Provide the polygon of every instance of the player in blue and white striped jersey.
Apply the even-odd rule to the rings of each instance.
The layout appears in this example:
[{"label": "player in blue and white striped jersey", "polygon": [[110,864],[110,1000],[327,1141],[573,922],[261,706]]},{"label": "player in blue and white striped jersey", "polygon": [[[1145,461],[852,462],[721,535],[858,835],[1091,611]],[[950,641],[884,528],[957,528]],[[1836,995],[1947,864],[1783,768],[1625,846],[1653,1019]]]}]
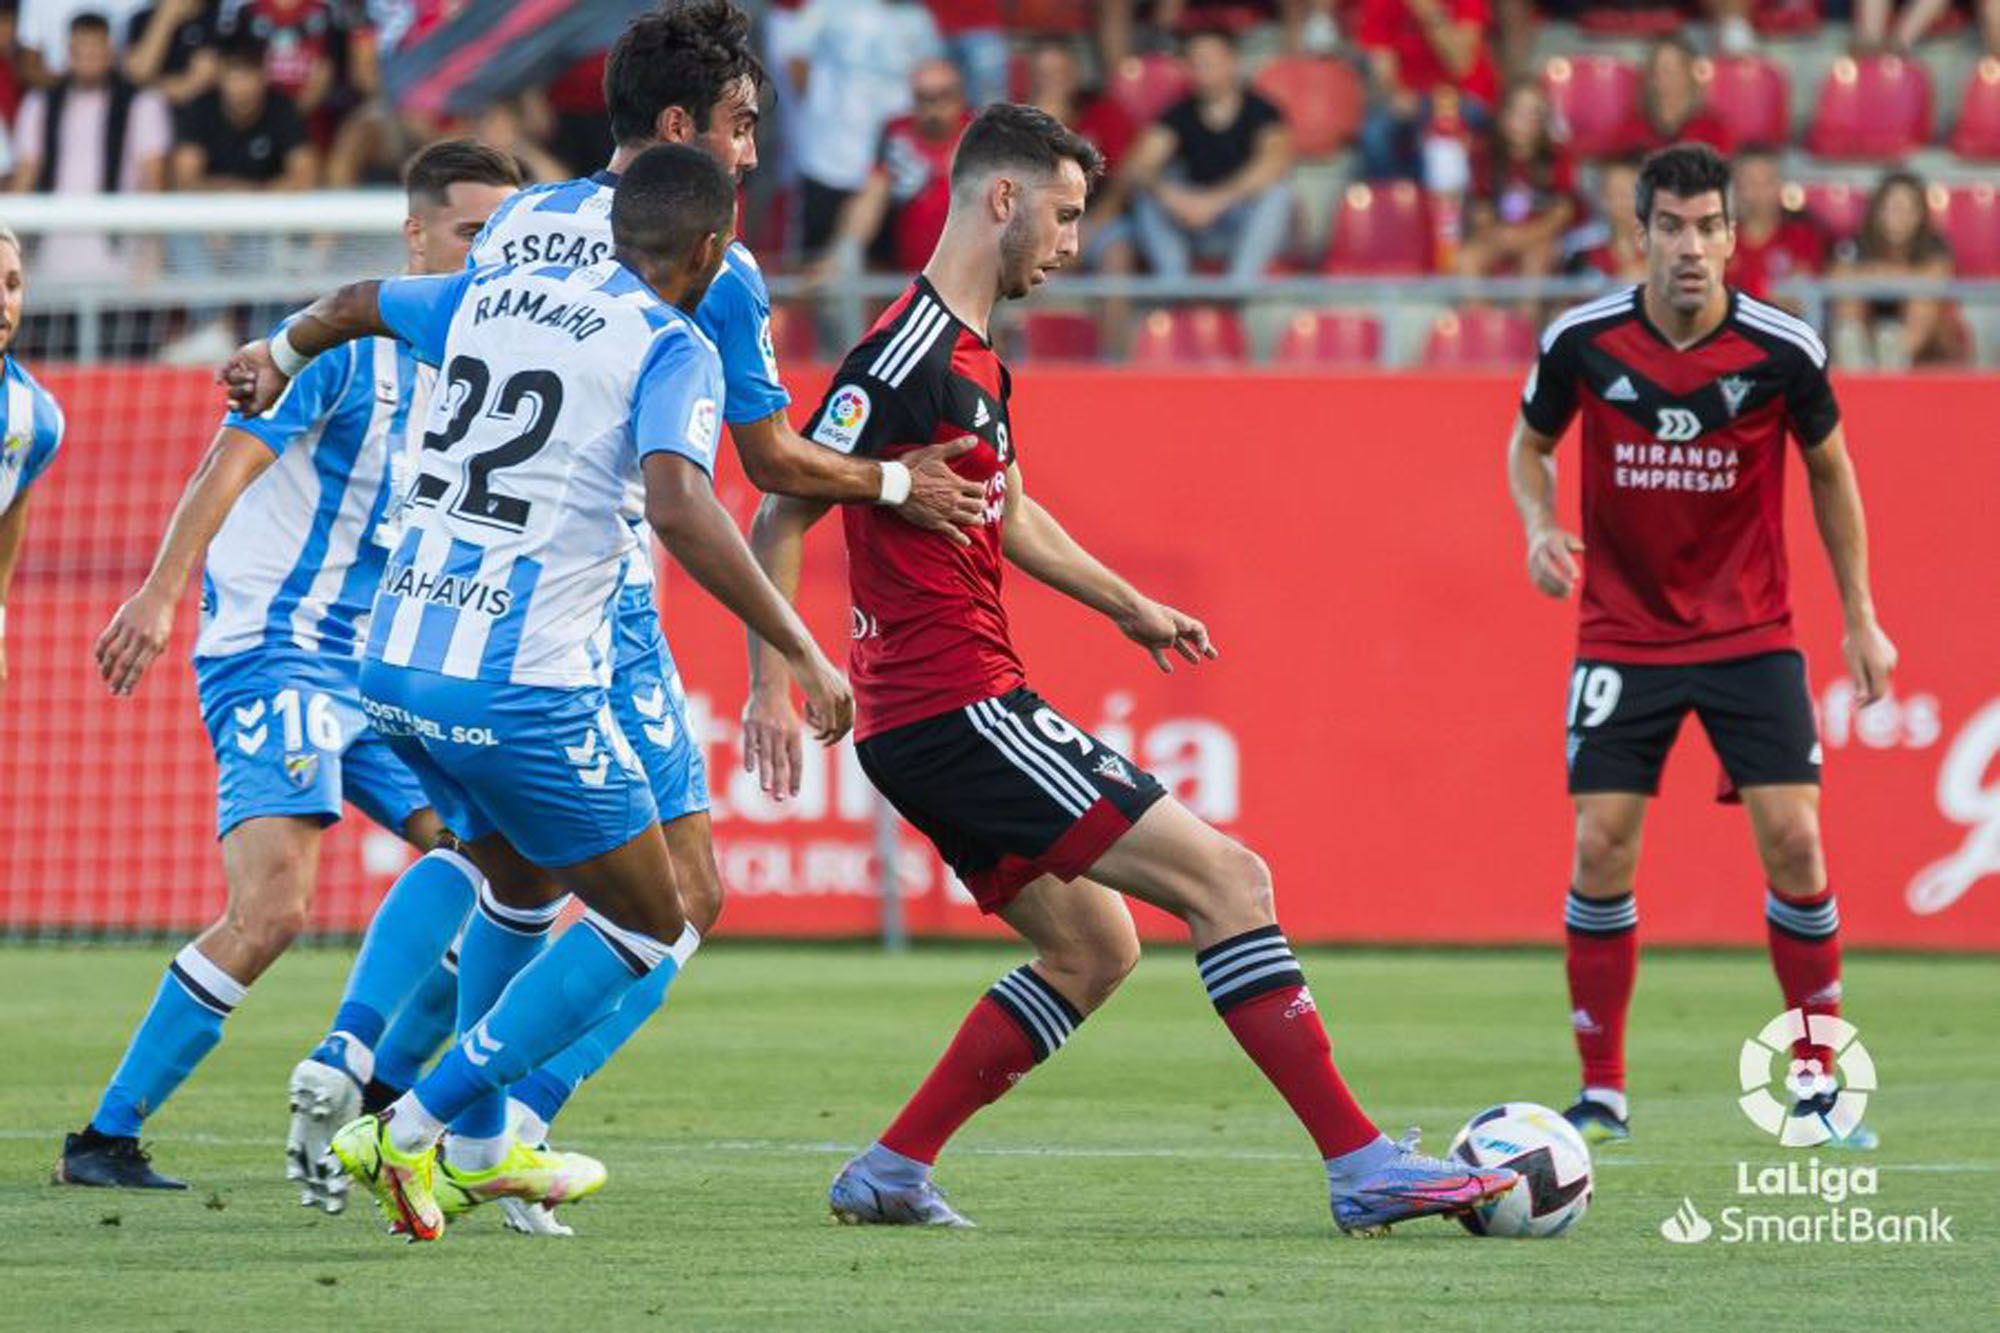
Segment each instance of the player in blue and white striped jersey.
[{"label": "player in blue and white striped jersey", "polygon": [[[405,759],[494,884],[475,922],[526,927],[467,934],[460,959],[461,1006],[491,1002],[432,1073],[382,1115],[353,1122],[334,1136],[334,1153],[414,1239],[441,1235],[431,1152],[447,1123],[453,1130],[437,1189],[459,1207],[512,1193],[509,1180],[533,1158],[507,1131],[505,1088],[604,1020],[649,972],[673,976],[700,938],[684,916],[651,788],[612,711],[610,643],[625,568],[645,553],[623,512],[630,479],[643,475],[645,517],[680,564],[786,658],[822,741],[837,741],[852,720],[847,685],[759,570],[711,486],[720,426],[721,367],[714,348],[688,315],[717,272],[732,229],[734,185],[707,154],[664,144],[636,157],[613,203],[614,259],[576,270],[564,265],[504,266],[350,287],[305,311],[263,349],[249,349],[224,376],[238,386],[248,364],[252,402],[268,400],[282,369],[362,334],[392,332],[442,368],[404,534],[378,590],[361,682],[371,720]],[[585,900],[584,922],[525,967],[533,923],[503,897],[521,860]],[[514,967],[475,966],[475,950],[513,952]]]},{"label": "player in blue and white striped jersey", "polygon": [[[306,922],[315,888],[320,837],[348,801],[422,849],[437,841],[442,828],[416,780],[367,723],[359,691],[360,657],[375,589],[395,538],[406,428],[421,402],[417,361],[392,338],[354,343],[317,362],[264,415],[229,415],[181,498],[146,582],[118,611],[97,642],[99,670],[116,695],[130,694],[169,639],[186,582],[206,554],[195,666],[201,705],[219,767],[218,826],[229,898],[221,917],[177,955],[84,1132],[69,1136],[55,1175],[64,1183],[180,1188],[150,1168],[135,1136],[221,1037],[223,1020]],[[482,145],[456,140],[428,148],[410,164],[407,240],[411,270],[456,269],[473,230],[521,181],[512,160]]]},{"label": "player in blue and white striped jersey", "polygon": [[7,595],[24,539],[31,487],[55,459],[64,431],[64,417],[53,396],[35,380],[10,351],[20,325],[26,283],[20,243],[12,231],[0,227],[0,358],[4,358],[4,398],[0,398],[0,692],[8,680],[5,647]]}]

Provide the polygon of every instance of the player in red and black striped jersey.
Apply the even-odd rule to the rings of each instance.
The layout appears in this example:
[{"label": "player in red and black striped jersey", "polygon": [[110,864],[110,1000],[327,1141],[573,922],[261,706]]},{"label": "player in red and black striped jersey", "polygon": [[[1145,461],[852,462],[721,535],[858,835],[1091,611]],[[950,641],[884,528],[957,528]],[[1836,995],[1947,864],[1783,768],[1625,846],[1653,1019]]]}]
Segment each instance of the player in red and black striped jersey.
[{"label": "player in red and black striped jersey", "polygon": [[[1821,850],[1819,810],[1820,751],[1803,658],[1795,647],[1781,517],[1788,437],[1798,442],[1818,523],[1846,614],[1845,659],[1864,706],[1887,692],[1897,653],[1877,621],[1870,589],[1863,512],[1819,338],[1809,325],[1722,283],[1735,242],[1727,163],[1707,146],[1682,144],[1652,155],[1642,168],[1636,195],[1647,281],[1565,312],[1545,329],[1509,451],[1510,485],[1527,533],[1529,577],[1542,592],[1562,598],[1582,579],[1579,641],[1567,708],[1569,788],[1576,806],[1574,876],[1565,910],[1572,1020],[1583,1065],[1583,1092],[1569,1116],[1591,1138],[1629,1138],[1622,1036],[1636,969],[1635,871],[1646,809],[1685,714],[1698,716],[1725,768],[1724,797],[1746,803],[1766,879],[1770,950],[1787,1008],[1830,1020],[1839,1012],[1838,917]],[[1838,1112],[1827,1021],[1795,1042],[1793,1141],[1871,1145],[1873,1135]],[[1557,522],[1553,456],[1560,435],[1581,417],[1582,539]]]},{"label": "player in red and black striped jersey", "polygon": [[[829,1195],[834,1214],[850,1222],[968,1225],[931,1183],[931,1167],[946,1141],[969,1117],[1054,1053],[1136,964],[1139,943],[1121,893],[1158,905],[1189,923],[1203,982],[1224,1023],[1305,1124],[1325,1161],[1335,1219],[1344,1231],[1371,1232],[1407,1218],[1460,1210],[1511,1187],[1517,1176],[1429,1158],[1381,1134],[1340,1080],[1313,999],[1273,914],[1269,871],[1257,856],[1198,819],[1131,760],[1072,722],[1029,689],[1000,598],[1005,563],[1102,613],[1167,671],[1171,653],[1196,663],[1215,655],[1201,621],[1146,597],[1088,553],[1025,490],[1008,417],[1009,378],[986,337],[997,301],[1022,297],[1077,253],[1077,232],[1097,151],[1033,107],[991,106],[966,131],[952,167],[952,204],[942,240],[922,275],[845,360],[807,432],[823,446],[877,456],[973,439],[952,465],[987,488],[987,522],[963,545],[864,513],[843,513],[855,612],[851,670],[859,712],[857,751],[870,780],[933,843],[986,911],[1001,916],[1037,948],[1035,960],[1003,977],[973,1009],[937,1066],[875,1145],[843,1168]],[[779,667],[753,645],[752,698],[746,712],[747,757],[779,794],[794,781],[783,736],[795,730]],[[801,539],[825,507],[772,496],[753,525],[752,545],[780,587],[795,588]]]}]

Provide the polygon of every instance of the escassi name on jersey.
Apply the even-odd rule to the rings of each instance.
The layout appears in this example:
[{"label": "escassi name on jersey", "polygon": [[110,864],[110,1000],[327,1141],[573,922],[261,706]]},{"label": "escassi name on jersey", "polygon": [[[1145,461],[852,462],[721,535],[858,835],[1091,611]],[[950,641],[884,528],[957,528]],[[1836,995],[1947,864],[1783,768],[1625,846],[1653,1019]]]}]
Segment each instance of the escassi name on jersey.
[{"label": "escassi name on jersey", "polygon": [[548,291],[504,288],[496,294],[480,297],[474,306],[473,323],[480,324],[499,317],[518,319],[567,332],[580,343],[606,328],[608,321],[588,305],[559,301],[550,307]]},{"label": "escassi name on jersey", "polygon": [[456,575],[421,572],[409,565],[391,566],[385,575],[382,586],[385,593],[462,610],[471,610],[497,618],[505,616],[511,608],[513,592],[507,587]]},{"label": "escassi name on jersey", "polygon": [[1737,449],[1672,445],[1619,443],[1614,446],[1615,484],[1620,488],[1711,493],[1732,490],[1736,483],[1740,461]]},{"label": "escassi name on jersey", "polygon": [[527,234],[501,243],[498,248],[501,262],[512,264],[548,263],[587,268],[610,256],[612,246],[608,240],[559,232],[545,234]]}]

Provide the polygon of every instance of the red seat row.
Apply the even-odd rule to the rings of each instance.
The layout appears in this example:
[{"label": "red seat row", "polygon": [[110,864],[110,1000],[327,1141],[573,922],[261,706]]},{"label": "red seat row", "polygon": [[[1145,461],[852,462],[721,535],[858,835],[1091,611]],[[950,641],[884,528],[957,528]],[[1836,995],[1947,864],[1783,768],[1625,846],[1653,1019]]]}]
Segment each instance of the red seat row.
[{"label": "red seat row", "polygon": [[[1239,369],[1248,361],[1247,338],[1237,313],[1223,307],[1193,306],[1155,311],[1141,324],[1128,364],[1141,369]],[[1430,369],[1509,369],[1525,367],[1535,354],[1536,333],[1533,325],[1520,315],[1492,307],[1473,307],[1438,316],[1427,335],[1420,363]],[[1280,370],[1367,370],[1380,368],[1383,342],[1382,322],[1372,313],[1338,309],[1302,312],[1291,319],[1280,335],[1270,365]],[[1032,331],[1037,315],[1027,317],[1029,345],[1036,343]]]}]

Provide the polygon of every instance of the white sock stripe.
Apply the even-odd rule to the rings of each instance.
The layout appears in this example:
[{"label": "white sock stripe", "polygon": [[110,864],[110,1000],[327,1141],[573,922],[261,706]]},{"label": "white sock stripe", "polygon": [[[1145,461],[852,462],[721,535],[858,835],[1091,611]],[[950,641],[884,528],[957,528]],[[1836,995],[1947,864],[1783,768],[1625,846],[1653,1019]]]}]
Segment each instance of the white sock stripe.
[{"label": "white sock stripe", "polygon": [[1294,958],[1288,957],[1266,964],[1252,971],[1235,976],[1225,983],[1218,983],[1207,990],[1212,1003],[1220,1003],[1241,990],[1258,981],[1288,972],[1302,975],[1302,971]]},{"label": "white sock stripe", "polygon": [[474,863],[463,854],[451,848],[437,847],[426,853],[424,859],[434,859],[455,869],[463,876],[468,884],[477,891],[485,887],[485,878]]},{"label": "white sock stripe", "polygon": [[231,1010],[242,1002],[247,994],[247,986],[233,978],[199,951],[195,944],[189,943],[174,958],[173,965],[210,998]]},{"label": "white sock stripe", "polygon": [[1204,974],[1249,950],[1273,943],[1286,944],[1285,938],[1279,931],[1261,935],[1253,939],[1241,939],[1218,947],[1222,951],[1203,957],[1197,957],[1198,969]]},{"label": "white sock stripe", "polygon": [[1802,906],[1784,899],[1773,893],[1767,893],[1766,915],[1772,922],[1797,933],[1815,935],[1831,934],[1838,929],[1839,919],[1836,900],[1830,897],[1820,904],[1813,906]]},{"label": "white sock stripe", "polygon": [[1565,923],[1583,928],[1610,929],[1636,925],[1638,917],[1636,900],[1629,897],[1620,902],[1613,903],[1595,902],[1571,896],[1565,906]]},{"label": "white sock stripe", "polygon": [[1019,978],[1023,984],[1048,1003],[1060,1015],[1065,1026],[1072,1031],[1082,1020],[1083,1016],[1067,998],[1049,982],[1037,973],[1032,966],[1024,964],[1009,974]]},{"label": "white sock stripe", "polygon": [[647,934],[621,927],[594,910],[586,910],[583,920],[609,941],[622,945],[648,969],[655,967],[672,955],[670,946]]},{"label": "white sock stripe", "polygon": [[894,334],[890,337],[869,367],[868,373],[880,380],[886,367],[899,356],[916,331],[918,326],[927,319],[933,306],[930,297],[919,295],[905,312],[902,322]]},{"label": "white sock stripe", "polygon": [[1025,1003],[1011,990],[996,985],[995,990],[999,993],[996,999],[1004,999],[1008,1008],[1029,1027],[1032,1037],[1045,1053],[1057,1049],[1061,1042],[1060,1037],[1048,1027],[1046,1020],[1034,1009]]},{"label": "white sock stripe", "polygon": [[997,982],[995,986],[1024,1007],[1031,1009],[1042,1018],[1056,1037],[1056,1044],[1060,1044],[1074,1029],[1067,1016],[1031,983],[1022,979],[1017,973],[1009,973]]},{"label": "white sock stripe", "polygon": [[516,933],[537,934],[546,932],[560,914],[568,901],[568,895],[564,894],[548,904],[532,908],[519,908],[500,903],[488,883],[482,880],[479,889],[479,908],[495,923]]},{"label": "white sock stripe", "polygon": [[975,704],[965,710],[976,731],[991,743],[1008,761],[1042,788],[1058,806],[1074,817],[1080,817],[1088,807],[1071,791],[1066,789],[1054,775],[1046,773],[1031,757],[1017,752],[1011,737],[1004,736],[982,711],[985,705]]},{"label": "white sock stripe", "polygon": [[1098,799],[1097,789],[1062,752],[1027,726],[1026,721],[996,700],[989,701],[993,710],[992,714],[999,726],[1017,735],[1027,750],[1042,757],[1050,767],[1078,792],[1086,808]]},{"label": "white sock stripe", "polygon": [[1289,960],[1296,965],[1296,957],[1283,939],[1270,941],[1270,947],[1236,956],[1220,967],[1204,968],[1201,973],[1204,984],[1210,988],[1224,987],[1237,975],[1250,968],[1276,961]]}]

